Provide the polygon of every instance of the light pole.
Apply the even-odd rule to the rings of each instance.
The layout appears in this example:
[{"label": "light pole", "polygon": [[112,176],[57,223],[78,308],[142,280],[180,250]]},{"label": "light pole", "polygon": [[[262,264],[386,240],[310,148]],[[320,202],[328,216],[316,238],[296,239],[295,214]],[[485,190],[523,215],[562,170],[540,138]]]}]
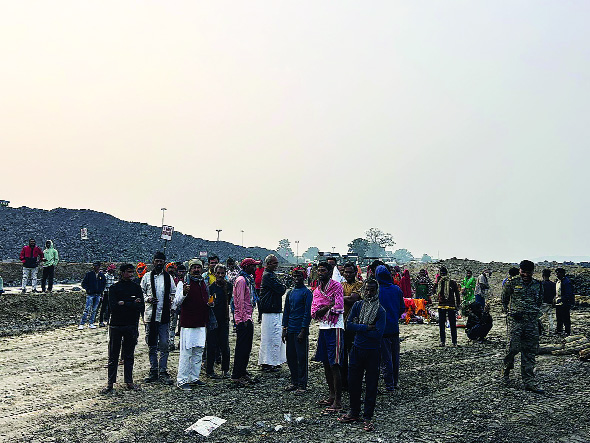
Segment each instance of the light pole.
[{"label": "light pole", "polygon": [[166,208],[161,208],[162,212],[162,228],[164,225],[164,217],[165,211],[168,209]]},{"label": "light pole", "polygon": [[241,244],[243,248],[244,244],[244,230],[241,230],[242,240]]},{"label": "light pole", "polygon": [[[164,222],[164,218],[165,212],[167,209],[168,208],[161,208],[162,212],[162,229],[163,231]],[[167,241],[168,240],[164,240],[164,255],[166,251]]]},{"label": "light pole", "polygon": [[334,253],[335,247],[336,246],[332,246],[332,255]]},{"label": "light pole", "polygon": [[298,266],[298,250],[299,240],[295,240],[296,246],[296,263]]},{"label": "light pole", "polygon": [[217,233],[217,241],[219,241],[220,237],[220,231],[221,233],[222,229],[216,229]]}]

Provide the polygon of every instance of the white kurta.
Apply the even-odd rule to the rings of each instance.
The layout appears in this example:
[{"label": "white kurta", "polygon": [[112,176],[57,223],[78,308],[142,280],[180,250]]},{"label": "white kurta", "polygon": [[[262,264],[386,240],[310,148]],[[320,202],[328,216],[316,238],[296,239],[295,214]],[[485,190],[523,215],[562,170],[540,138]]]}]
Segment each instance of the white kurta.
[{"label": "white kurta", "polygon": [[286,362],[286,348],[285,343],[282,342],[282,313],[262,313],[261,332],[261,336],[259,356],[259,364],[264,365],[277,366]]},{"label": "white kurta", "polygon": [[205,344],[206,334],[206,327],[199,327],[197,328],[181,328],[180,338],[179,343],[180,347],[179,364],[177,376],[177,383],[179,386],[184,384],[193,382],[199,379],[202,363],[202,356]]}]

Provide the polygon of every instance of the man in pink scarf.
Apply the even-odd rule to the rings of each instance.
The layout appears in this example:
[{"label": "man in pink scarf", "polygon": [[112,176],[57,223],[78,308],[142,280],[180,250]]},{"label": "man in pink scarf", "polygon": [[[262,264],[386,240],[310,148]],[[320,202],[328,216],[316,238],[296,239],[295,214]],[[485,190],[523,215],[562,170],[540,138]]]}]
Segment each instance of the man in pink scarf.
[{"label": "man in pink scarf", "polygon": [[329,389],[329,399],[321,400],[318,404],[326,406],[326,413],[334,413],[342,411],[342,380],[340,366],[342,360],[344,323],[343,314],[344,310],[343,291],[341,284],[332,279],[332,266],[326,262],[320,262],[317,267],[319,286],[314,290],[311,311],[311,317],[319,322],[319,330],[317,350],[314,360],[323,363],[326,379]]},{"label": "man in pink scarf", "polygon": [[402,291],[404,299],[405,298],[412,298],[412,291],[411,280],[409,270],[405,269],[401,278],[400,287]]}]

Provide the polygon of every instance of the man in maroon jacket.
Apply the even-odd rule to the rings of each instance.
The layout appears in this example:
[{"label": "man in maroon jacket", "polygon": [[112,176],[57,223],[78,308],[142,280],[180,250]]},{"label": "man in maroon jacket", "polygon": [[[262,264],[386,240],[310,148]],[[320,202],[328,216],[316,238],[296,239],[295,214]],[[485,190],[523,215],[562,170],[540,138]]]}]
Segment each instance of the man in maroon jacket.
[{"label": "man in maroon jacket", "polygon": [[37,270],[40,262],[43,257],[43,252],[38,246],[37,248],[35,239],[29,239],[29,245],[22,248],[20,255],[20,259],[23,264],[22,285],[21,292],[26,294],[26,287],[29,277],[32,281],[32,292],[37,292]]},{"label": "man in maroon jacket", "polygon": [[190,391],[192,386],[197,386],[205,384],[199,380],[202,362],[202,357],[206,339],[206,330],[209,319],[209,294],[208,287],[202,276],[203,268],[202,262],[197,259],[191,259],[188,264],[189,272],[189,279],[187,283],[179,281],[176,289],[176,293],[173,304],[173,309],[177,311],[181,307],[179,320],[181,328],[179,344],[180,352],[177,379],[177,388]]}]

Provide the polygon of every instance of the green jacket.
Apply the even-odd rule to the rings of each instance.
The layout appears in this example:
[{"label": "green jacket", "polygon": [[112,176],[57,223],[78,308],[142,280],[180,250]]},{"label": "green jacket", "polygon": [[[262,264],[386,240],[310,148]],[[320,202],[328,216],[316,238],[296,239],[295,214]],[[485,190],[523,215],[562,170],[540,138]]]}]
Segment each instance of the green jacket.
[{"label": "green jacket", "polygon": [[471,301],[474,297],[474,292],[476,284],[476,278],[472,276],[472,277],[468,278],[466,277],[463,279],[461,284],[464,291],[463,297],[464,301]]},{"label": "green jacket", "polygon": [[44,249],[43,253],[44,255],[44,259],[42,262],[42,266],[44,267],[55,266],[57,265],[59,261],[59,257],[58,252],[53,246],[53,242],[50,240],[48,240],[51,244],[49,248]]},{"label": "green jacket", "polygon": [[525,318],[527,319],[538,318],[540,311],[540,307],[543,301],[543,286],[538,280],[534,279],[528,284],[524,282],[519,275],[508,280],[503,288],[502,297],[502,301],[505,311],[512,317],[517,320]]}]

